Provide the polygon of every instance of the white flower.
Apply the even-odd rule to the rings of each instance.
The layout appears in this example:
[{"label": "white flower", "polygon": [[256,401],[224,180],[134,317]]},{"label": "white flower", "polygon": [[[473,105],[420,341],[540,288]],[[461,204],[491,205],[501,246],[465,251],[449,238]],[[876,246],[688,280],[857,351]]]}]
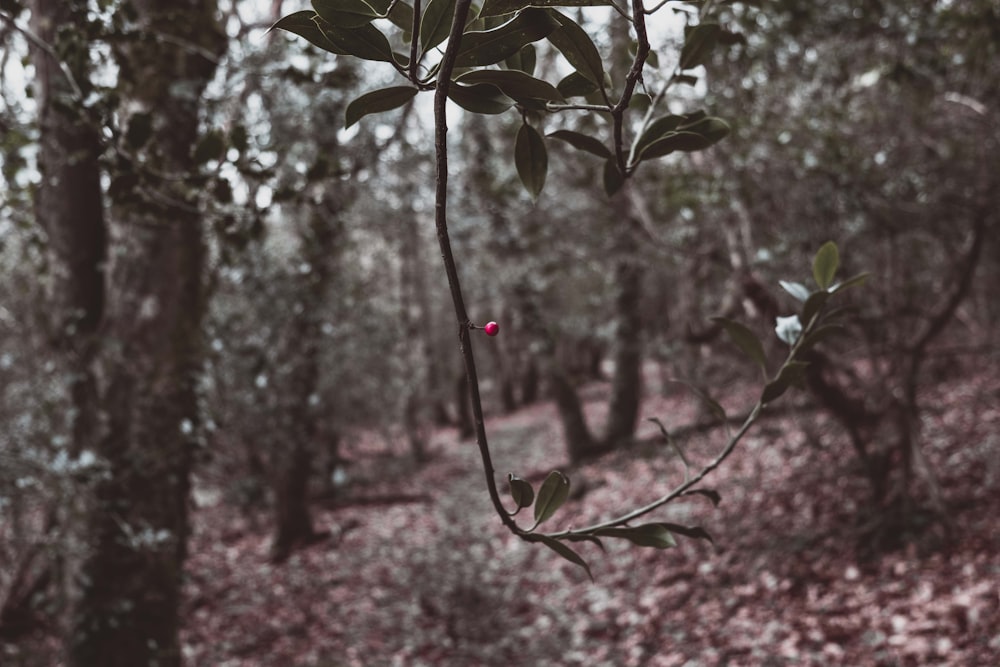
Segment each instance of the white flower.
[{"label": "white flower", "polygon": [[788,317],[777,317],[775,331],[780,340],[792,346],[802,333],[802,325],[797,315],[793,315]]}]

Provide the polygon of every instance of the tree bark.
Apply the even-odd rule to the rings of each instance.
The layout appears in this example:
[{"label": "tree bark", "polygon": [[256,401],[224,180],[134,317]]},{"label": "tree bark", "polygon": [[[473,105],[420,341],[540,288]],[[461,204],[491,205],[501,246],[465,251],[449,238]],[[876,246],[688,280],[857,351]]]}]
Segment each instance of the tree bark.
[{"label": "tree bark", "polygon": [[204,249],[192,155],[198,129],[200,98],[227,40],[216,26],[214,1],[196,0],[181,2],[133,1],[140,33],[118,53],[123,123],[151,123],[147,141],[121,149],[118,187],[113,191],[111,263],[103,346],[98,365],[105,425],[96,450],[107,468],[86,521],[90,544],[81,566],[79,603],[75,606],[67,659],[70,667],[164,665],[181,665],[178,612],[188,529],[187,504],[191,461],[198,424],[196,385],[202,364],[200,329],[204,307],[203,278]]},{"label": "tree bark", "polygon": [[[612,359],[614,364],[607,426],[604,444],[606,448],[613,448],[631,441],[635,434],[642,395],[642,321],[640,309],[644,270],[640,260],[637,256],[638,244],[631,225],[624,224],[617,231],[616,248],[617,254],[615,270],[615,335],[612,347]],[[631,182],[627,182],[617,196],[617,206],[621,211],[623,220],[629,220],[634,216],[633,207],[630,201]]]}]

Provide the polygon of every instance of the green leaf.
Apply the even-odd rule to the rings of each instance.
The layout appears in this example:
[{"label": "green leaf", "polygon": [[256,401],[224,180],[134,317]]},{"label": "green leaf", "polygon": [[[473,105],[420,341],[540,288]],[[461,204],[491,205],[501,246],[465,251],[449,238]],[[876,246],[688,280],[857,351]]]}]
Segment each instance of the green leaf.
[{"label": "green leaf", "polygon": [[547,171],[547,152],[543,138],[537,130],[525,123],[521,127],[517,134],[515,144],[515,165],[519,176],[523,184],[535,200],[544,187]]},{"label": "green leaf", "polygon": [[571,548],[556,539],[544,535],[536,534],[524,535],[525,540],[531,542],[539,542],[547,546],[558,554],[563,558],[583,568],[587,573],[589,578],[593,581],[593,576],[589,567],[585,561]]},{"label": "green leaf", "polygon": [[606,194],[610,197],[617,193],[624,184],[624,177],[619,169],[616,159],[610,156],[604,163],[603,174],[603,183]]},{"label": "green leaf", "polygon": [[780,370],[777,378],[766,385],[762,393],[761,402],[767,404],[775,400],[786,392],[789,387],[799,382],[803,376],[808,363],[799,361],[789,361]]},{"label": "green leaf", "polygon": [[608,6],[612,4],[611,0],[485,0],[479,16],[483,17],[500,16],[513,13],[528,7],[573,7]]},{"label": "green leaf", "polygon": [[559,471],[551,471],[538,491],[534,508],[534,517],[537,524],[541,524],[552,516],[564,503],[568,498],[570,486],[570,480]]},{"label": "green leaf", "polygon": [[523,47],[516,53],[504,61],[504,66],[508,69],[521,71],[532,76],[536,65],[536,50],[533,44],[528,44]]},{"label": "green leaf", "polygon": [[721,29],[717,23],[702,23],[687,31],[685,42],[682,48],[679,64],[681,70],[691,69],[707,62],[718,41]]},{"label": "green leaf", "polygon": [[505,112],[513,106],[515,102],[504,94],[495,86],[487,84],[481,84],[473,86],[464,86],[452,83],[448,90],[448,97],[462,108],[474,113],[495,115]]},{"label": "green leaf", "polygon": [[829,298],[830,293],[823,291],[816,291],[811,294],[804,304],[802,310],[802,317],[800,318],[804,326],[809,326],[813,318],[824,306]]},{"label": "green leaf", "polygon": [[690,152],[702,150],[711,146],[714,142],[702,135],[690,132],[669,132],[659,139],[651,143],[638,155],[639,159],[653,159],[666,156],[676,151]]},{"label": "green leaf", "polygon": [[559,130],[546,135],[549,137],[554,138],[567,143],[575,148],[603,158],[611,158],[613,153],[601,142],[595,138],[578,132],[567,130]]},{"label": "green leaf", "polygon": [[373,7],[363,0],[313,0],[312,4],[316,14],[336,28],[356,28],[368,24],[380,15]]},{"label": "green leaf", "polygon": [[672,533],[680,534],[693,539],[703,539],[708,541],[714,543],[714,540],[706,530],[698,526],[686,526],[665,522],[660,524]]},{"label": "green leaf", "polygon": [[674,80],[679,83],[687,85],[694,86],[698,83],[698,77],[693,75],[685,74],[679,74],[674,76]]},{"label": "green leaf", "polygon": [[821,289],[826,290],[832,283],[839,265],[839,254],[836,244],[831,241],[827,241],[819,250],[816,254],[813,261],[813,277],[817,284]]},{"label": "green leaf", "polygon": [[518,509],[530,506],[534,500],[534,491],[530,483],[512,473],[508,474],[509,489],[510,494]]},{"label": "green leaf", "polygon": [[778,283],[785,291],[798,300],[804,302],[809,298],[810,294],[809,289],[800,283],[784,281],[783,280]]},{"label": "green leaf", "polygon": [[686,132],[692,132],[700,135],[711,141],[712,144],[716,143],[727,136],[731,131],[730,126],[724,120],[714,117],[704,117],[693,122],[681,124],[677,129]]},{"label": "green leaf", "polygon": [[400,0],[367,0],[371,6],[377,10],[380,16],[386,16],[387,12],[389,20],[396,26],[405,31],[411,31],[413,26],[413,6]]},{"label": "green leaf", "polygon": [[756,335],[751,330],[741,323],[722,317],[715,317],[711,319],[722,325],[733,342],[766,373],[766,357],[762,344]]},{"label": "green leaf", "polygon": [[603,85],[604,81],[603,61],[600,54],[587,32],[577,23],[560,12],[552,10],[548,13],[561,26],[548,35],[548,40],[566,59],[577,72],[597,86]]},{"label": "green leaf", "polygon": [[426,53],[430,49],[438,45],[448,38],[455,12],[456,0],[430,0],[421,16],[420,31],[420,42],[422,51]]},{"label": "green leaf", "polygon": [[602,551],[606,551],[603,542],[596,536],[584,534],[571,534],[562,539],[572,542],[584,542],[582,541],[590,542],[597,545]]},{"label": "green leaf", "polygon": [[352,55],[366,60],[392,62],[394,58],[390,44],[384,35],[375,27],[369,23],[358,28],[344,29],[334,27],[324,21],[318,19],[317,23],[327,38],[340,52]]},{"label": "green leaf", "polygon": [[861,273],[850,278],[840,283],[835,284],[828,288],[828,290],[831,294],[835,294],[839,292],[855,286],[864,285],[869,277],[869,273]]},{"label": "green leaf", "polygon": [[418,90],[410,86],[395,86],[373,91],[360,96],[348,105],[346,111],[346,127],[350,127],[363,117],[367,115],[391,110],[403,106],[417,94]]},{"label": "green leaf", "polygon": [[598,91],[598,86],[584,77],[580,73],[574,71],[565,77],[557,84],[557,88],[562,95],[566,98],[575,97],[579,96],[584,97]]},{"label": "green leaf", "polygon": [[804,351],[812,348],[819,343],[828,338],[834,334],[844,332],[844,326],[837,324],[827,324],[819,327],[806,336],[800,345],[800,350]]},{"label": "green leaf", "polygon": [[303,37],[312,44],[326,51],[340,55],[344,55],[348,53],[330,41],[314,19],[318,16],[315,12],[306,10],[291,14],[282,18],[273,25],[269,30],[281,29]]},{"label": "green leaf", "polygon": [[664,523],[650,523],[632,527],[619,527],[602,529],[595,531],[595,535],[602,536],[624,538],[639,546],[654,547],[660,549],[672,548],[678,545]]},{"label": "green leaf", "polygon": [[491,30],[467,32],[463,35],[455,63],[456,67],[475,67],[484,66],[500,62],[516,53],[527,44],[546,37],[560,25],[543,10],[529,8],[524,10],[509,21]]},{"label": "green leaf", "polygon": [[641,114],[645,114],[649,109],[652,104],[652,99],[648,94],[642,93],[635,93],[630,99],[628,107],[629,109]]},{"label": "green leaf", "polygon": [[458,83],[471,85],[485,83],[493,85],[510,98],[520,102],[531,100],[564,101],[563,97],[556,88],[547,82],[533,77],[519,70],[475,70],[465,73],[456,79]]}]

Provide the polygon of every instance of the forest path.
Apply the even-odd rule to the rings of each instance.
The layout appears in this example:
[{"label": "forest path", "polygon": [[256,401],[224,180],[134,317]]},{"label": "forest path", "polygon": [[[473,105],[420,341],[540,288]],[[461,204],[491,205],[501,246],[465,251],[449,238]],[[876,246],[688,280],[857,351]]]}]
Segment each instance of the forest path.
[{"label": "forest path", "polygon": [[[579,548],[594,570],[595,581],[542,546],[527,544],[506,533],[490,506],[475,443],[457,439],[452,429],[435,432],[430,440],[431,461],[420,469],[406,463],[404,446],[375,440],[350,446],[364,495],[425,495],[426,501],[388,505],[364,504],[317,510],[317,524],[333,528],[334,539],[299,552],[279,568],[268,563],[266,517],[257,528],[223,505],[199,509],[188,569],[185,642],[189,666],[479,665],[696,666],[725,665],[990,665],[1000,653],[1000,492],[1000,379],[985,375],[943,385],[925,403],[931,405],[923,424],[928,459],[938,472],[954,517],[950,536],[935,528],[905,549],[864,561],[857,556],[858,520],[867,491],[837,433],[821,415],[775,417],[756,428],[709,484],[723,495],[718,509],[703,500],[672,507],[661,517],[708,528],[717,546],[681,538],[679,547],[663,552],[607,542],[607,554],[588,544]],[[681,477],[676,459],[624,451],[567,473],[586,493],[552,518],[553,528],[593,520],[649,500]],[[565,465],[558,421],[551,404],[540,404],[510,415],[489,418],[487,425],[500,485],[508,469],[537,483],[551,469]],[[642,412],[678,426],[694,416],[688,401],[652,397]],[[693,458],[709,456],[719,444],[717,432],[687,438],[684,450]],[[587,405],[595,424],[602,420],[600,400]]]}]

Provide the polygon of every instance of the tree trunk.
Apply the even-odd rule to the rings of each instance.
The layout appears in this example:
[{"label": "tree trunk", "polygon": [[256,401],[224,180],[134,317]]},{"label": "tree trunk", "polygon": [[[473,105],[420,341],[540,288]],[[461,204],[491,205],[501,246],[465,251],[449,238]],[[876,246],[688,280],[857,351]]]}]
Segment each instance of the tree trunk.
[{"label": "tree trunk", "polygon": [[285,358],[291,360],[292,368],[289,385],[278,403],[282,413],[278,418],[286,423],[282,433],[288,439],[286,443],[275,443],[272,453],[273,467],[276,472],[274,483],[276,531],[272,544],[272,561],[284,561],[296,547],[310,544],[320,537],[314,528],[309,505],[309,482],[319,430],[317,409],[320,404],[318,395],[320,355],[322,341],[321,318],[327,296],[337,244],[340,236],[340,222],[336,219],[341,207],[337,196],[326,193],[326,210],[314,213],[301,238],[302,254],[309,271],[300,275],[302,282],[298,291],[300,297],[286,342],[288,348]]},{"label": "tree trunk", "polygon": [[198,423],[196,384],[201,369],[200,328],[203,309],[203,240],[192,154],[197,135],[200,96],[216,65],[206,54],[220,54],[226,44],[224,34],[216,28],[214,3],[203,0],[177,2],[138,0],[133,3],[140,30],[150,30],[118,54],[123,123],[151,124],[149,138],[140,146],[123,147],[119,186],[113,194],[113,248],[105,327],[105,343],[98,363],[105,428],[96,450],[106,467],[86,522],[90,542],[81,567],[79,604],[75,608],[67,663],[73,667],[166,666],[181,664],[178,610],[188,529],[187,506],[191,460]]},{"label": "tree trunk", "polygon": [[[612,352],[614,366],[604,447],[611,448],[630,442],[634,436],[637,425],[642,395],[642,320],[640,310],[642,285],[644,269],[637,255],[638,247],[631,225],[624,224],[617,229],[615,279],[615,330]],[[621,211],[623,220],[630,220],[634,215],[629,197],[632,183],[627,182],[617,196],[617,206]]]},{"label": "tree trunk", "polygon": [[[33,32],[61,56],[71,81],[53,55],[33,44],[31,56],[35,69],[34,88],[38,111],[39,136],[38,161],[42,177],[35,194],[35,215],[47,238],[52,276],[51,293],[46,309],[51,314],[49,331],[66,385],[69,403],[63,412],[69,421],[62,426],[69,432],[68,453],[73,459],[86,450],[96,450],[99,424],[98,392],[93,367],[105,305],[105,272],[107,232],[100,182],[100,128],[86,114],[75,96],[89,90],[89,66],[86,40],[73,43],[71,34],[57,30],[62,26],[83,24],[87,16],[86,0],[35,0],[30,7]],[[63,547],[37,571],[37,580],[26,589],[40,594],[52,583],[63,609],[72,601],[76,544],[84,538],[78,516],[86,511],[84,492],[74,494],[50,510],[52,532],[62,532]],[[32,596],[23,599],[31,604]]]}]

